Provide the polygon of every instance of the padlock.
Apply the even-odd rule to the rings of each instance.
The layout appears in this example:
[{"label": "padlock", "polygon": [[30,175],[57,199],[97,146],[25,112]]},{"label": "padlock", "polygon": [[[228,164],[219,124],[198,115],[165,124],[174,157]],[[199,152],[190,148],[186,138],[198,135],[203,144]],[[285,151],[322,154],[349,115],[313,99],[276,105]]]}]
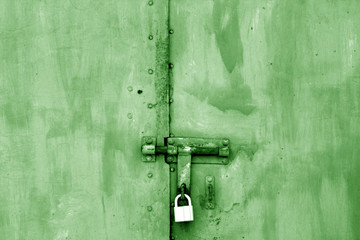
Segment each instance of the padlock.
[{"label": "padlock", "polygon": [[177,195],[174,202],[175,202],[174,211],[175,218],[175,222],[182,222],[193,221],[193,209],[190,197],[186,194],[184,194],[188,201],[189,206],[178,206],[178,200],[181,195],[180,193],[179,195]]}]

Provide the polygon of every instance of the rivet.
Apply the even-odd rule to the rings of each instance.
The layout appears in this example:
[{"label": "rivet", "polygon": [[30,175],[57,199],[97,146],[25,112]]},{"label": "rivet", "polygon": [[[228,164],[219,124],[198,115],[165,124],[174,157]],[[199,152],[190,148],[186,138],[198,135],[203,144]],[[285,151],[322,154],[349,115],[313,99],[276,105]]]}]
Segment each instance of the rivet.
[{"label": "rivet", "polygon": [[170,63],[169,64],[169,68],[172,69],[174,68],[174,64]]},{"label": "rivet", "polygon": [[130,92],[134,91],[133,90],[132,86],[130,86],[126,89]]},{"label": "rivet", "polygon": [[148,144],[151,144],[153,141],[151,137],[148,137],[146,140],[147,145]]},{"label": "rivet", "polygon": [[171,167],[170,170],[172,172],[176,171],[175,170],[175,168]]},{"label": "rivet", "polygon": [[153,74],[154,70],[153,72],[153,69],[148,69],[148,73],[151,74]]},{"label": "rivet", "polygon": [[133,117],[132,113],[128,113],[127,116],[129,119],[132,119]]},{"label": "rivet", "polygon": [[146,155],[146,160],[148,161],[152,161],[153,157],[152,159],[152,156],[148,155],[147,157]]},{"label": "rivet", "polygon": [[148,106],[149,109],[153,108],[153,104],[149,103]]},{"label": "rivet", "polygon": [[153,40],[153,35],[149,35],[148,38],[149,40]]},{"label": "rivet", "polygon": [[147,206],[147,209],[149,212],[152,211],[153,207],[152,209],[152,206]]},{"label": "rivet", "polygon": [[152,178],[153,176],[153,174],[151,173],[149,173],[147,174],[148,178]]},{"label": "rivet", "polygon": [[228,146],[229,144],[229,140],[228,139],[224,139],[222,143],[223,143],[224,146]]},{"label": "rivet", "polygon": [[167,143],[170,145],[174,144],[174,140],[172,139],[168,139]]},{"label": "rivet", "polygon": [[153,1],[149,1],[148,4],[150,6],[154,5],[153,4]]},{"label": "rivet", "polygon": [[169,31],[169,34],[173,34],[174,32],[173,28],[172,30],[171,28]]}]

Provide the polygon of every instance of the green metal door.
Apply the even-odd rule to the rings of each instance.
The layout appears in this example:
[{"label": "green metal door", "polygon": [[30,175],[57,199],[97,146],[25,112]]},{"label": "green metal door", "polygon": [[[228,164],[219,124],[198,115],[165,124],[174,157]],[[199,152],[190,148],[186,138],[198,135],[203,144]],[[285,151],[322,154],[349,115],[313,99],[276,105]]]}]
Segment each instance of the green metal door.
[{"label": "green metal door", "polygon": [[[185,0],[179,1],[171,0],[170,5],[170,26],[173,32],[170,38],[170,60],[174,66],[171,72],[171,96],[173,100],[170,109],[171,115],[170,132],[177,137],[230,137],[231,145],[230,163],[226,166],[205,164],[193,164],[191,171],[191,197],[194,210],[194,222],[176,223],[172,220],[172,235],[175,240],[206,239],[216,240],[267,239],[359,239],[360,205],[359,173],[360,169],[360,120],[359,116],[360,90],[359,84],[360,54],[359,40],[360,2],[356,0],[337,1],[319,0],[286,1],[242,0]],[[215,176],[215,209],[206,209],[205,176]]]},{"label": "green metal door", "polygon": [[[1,0],[0,5],[0,134],[0,239],[52,239],[61,240],[144,239],[209,240],[276,239],[359,239],[360,205],[360,189],[358,181],[360,168],[359,60],[360,2],[356,0],[333,1],[327,0],[196,0],[156,0],[152,1],[134,0],[30,0]],[[162,148],[173,135],[177,137],[216,138],[230,138],[229,164],[208,164],[218,158],[214,156],[192,156],[190,195],[194,211],[194,222],[175,223],[172,206],[178,192],[177,183],[178,165],[165,163],[169,158],[162,154],[144,157],[140,150],[142,136],[156,136],[157,145]],[[209,191],[206,179],[213,176],[214,208],[208,206]]]},{"label": "green metal door", "polygon": [[143,135],[168,136],[168,127],[159,125],[157,110],[147,105],[156,101],[155,86],[161,86],[155,79],[161,79],[163,72],[167,72],[167,16],[167,2],[150,3],[138,0],[60,0],[1,0],[0,5],[0,160],[0,240],[22,239],[27,240],[62,240],[169,239],[169,193],[168,166],[160,159],[151,165],[141,161],[140,142]]}]

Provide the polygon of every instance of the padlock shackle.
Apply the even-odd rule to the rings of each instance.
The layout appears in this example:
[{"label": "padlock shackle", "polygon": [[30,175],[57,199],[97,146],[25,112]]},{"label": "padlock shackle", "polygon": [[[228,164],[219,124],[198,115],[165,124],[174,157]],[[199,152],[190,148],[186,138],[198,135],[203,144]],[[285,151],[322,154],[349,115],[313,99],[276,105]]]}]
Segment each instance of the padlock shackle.
[{"label": "padlock shackle", "polygon": [[[176,196],[175,201],[175,207],[178,207],[178,200],[181,196],[181,194],[180,194]],[[188,207],[189,206],[192,206],[191,199],[187,194],[184,194],[184,195],[187,199],[189,203]]]}]

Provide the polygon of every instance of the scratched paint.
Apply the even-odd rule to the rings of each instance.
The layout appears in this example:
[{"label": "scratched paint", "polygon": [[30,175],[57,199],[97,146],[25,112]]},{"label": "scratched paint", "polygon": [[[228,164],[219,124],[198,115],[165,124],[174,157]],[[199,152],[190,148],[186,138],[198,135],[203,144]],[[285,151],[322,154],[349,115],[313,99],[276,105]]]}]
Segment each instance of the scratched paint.
[{"label": "scratched paint", "polygon": [[[359,176],[359,104],[360,100],[359,81],[359,17],[360,2],[353,0],[338,2],[321,0],[317,1],[190,1],[172,3],[171,25],[174,30],[170,45],[172,61],[177,67],[172,70],[173,97],[174,101],[171,106],[171,131],[177,136],[208,137],[227,137],[231,139],[232,149],[231,163],[227,166],[192,165],[191,192],[195,221],[188,224],[172,223],[172,234],[177,239],[360,239],[358,224],[360,220],[358,199],[360,191]],[[206,197],[204,178],[209,175],[216,178],[215,210],[207,210],[203,204]]]}]

